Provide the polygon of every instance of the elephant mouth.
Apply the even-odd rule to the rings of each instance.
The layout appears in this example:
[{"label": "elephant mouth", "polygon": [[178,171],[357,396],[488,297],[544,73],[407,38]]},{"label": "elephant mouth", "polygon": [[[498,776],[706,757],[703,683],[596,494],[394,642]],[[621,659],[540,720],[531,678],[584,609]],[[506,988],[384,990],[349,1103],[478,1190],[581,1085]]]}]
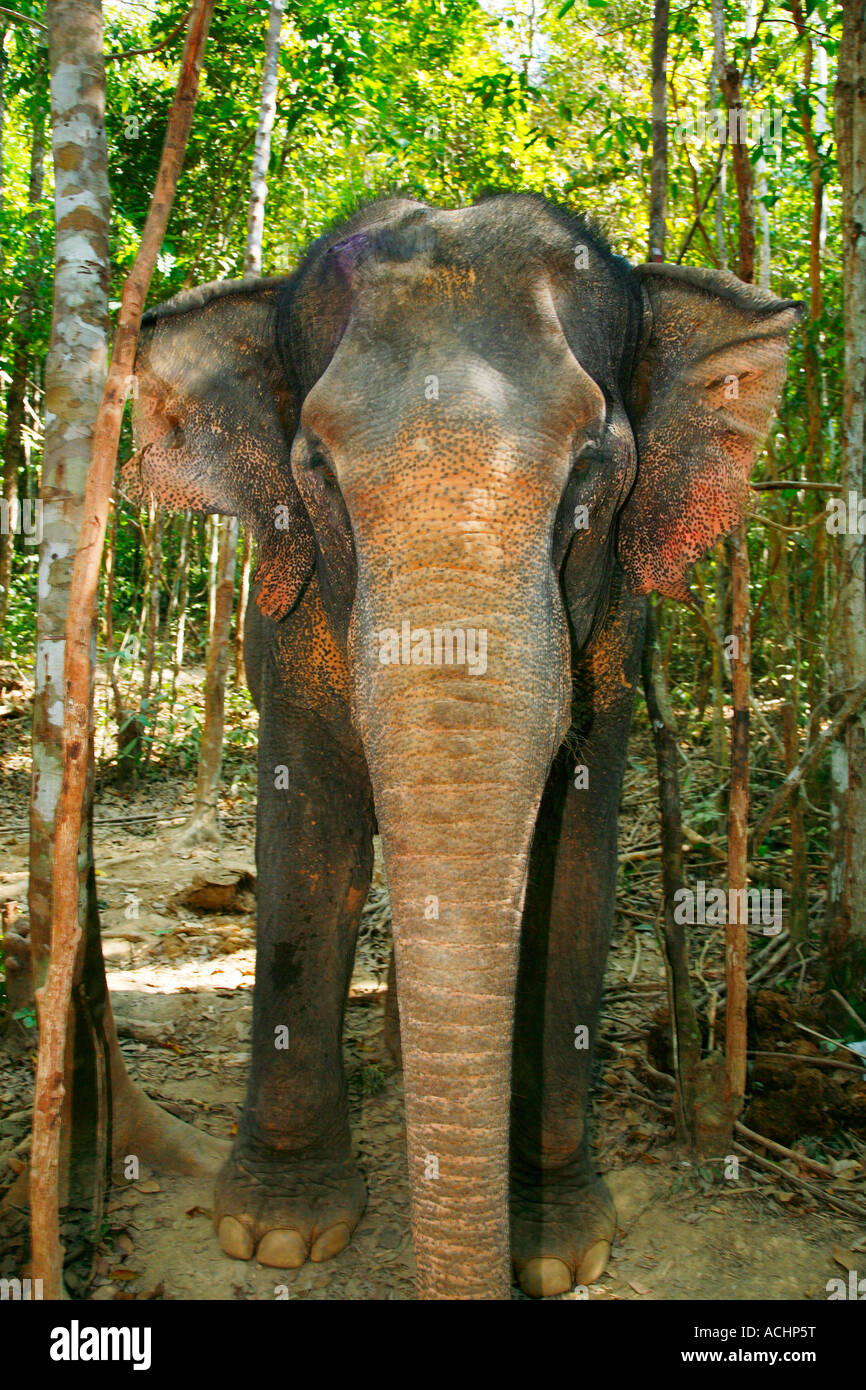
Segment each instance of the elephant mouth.
[{"label": "elephant mouth", "polygon": [[146,500],[147,491],[144,479],[145,464],[147,456],[154,446],[154,441],[139,448],[133,456],[123,464],[120,472],[119,491],[124,498],[132,503],[141,504]]},{"label": "elephant mouth", "polygon": [[120,474],[120,492],[127,500],[140,505],[148,501],[155,490],[148,478],[155,470],[157,457],[181,450],[185,442],[182,428],[175,424],[159,437],[148,441],[122,466]]}]

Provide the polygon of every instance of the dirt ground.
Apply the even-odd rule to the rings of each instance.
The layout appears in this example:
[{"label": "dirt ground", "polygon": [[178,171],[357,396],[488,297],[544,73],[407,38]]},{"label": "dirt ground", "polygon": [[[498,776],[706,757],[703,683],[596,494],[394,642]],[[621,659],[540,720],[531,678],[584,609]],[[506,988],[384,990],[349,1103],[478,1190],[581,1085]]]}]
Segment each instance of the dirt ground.
[{"label": "dirt ground", "polygon": [[[741,1155],[737,1179],[722,1177],[719,1165],[692,1166],[677,1157],[668,1091],[647,1070],[647,1040],[653,1016],[666,999],[661,952],[626,867],[607,979],[595,1093],[595,1142],[598,1165],[616,1197],[620,1223],[609,1269],[588,1297],[609,1300],[825,1299],[827,1281],[866,1264],[866,1233],[859,1219],[832,1208],[827,1197],[861,1203],[866,1195],[866,1164],[852,1134],[803,1135],[794,1147],[828,1164],[828,1177],[817,1178],[798,1162],[769,1155],[779,1170],[764,1170]],[[102,790],[96,817],[96,852],[108,979],[129,1069],[149,1094],[183,1118],[220,1137],[235,1133],[247,1069],[254,973],[254,903],[244,874],[255,872],[250,801],[229,801],[221,851],[177,850],[177,827],[152,818],[183,814],[190,801],[190,785],[164,782],[133,794]],[[368,1208],[347,1250],[329,1262],[285,1273],[224,1257],[212,1232],[210,1185],[147,1172],[110,1196],[103,1244],[88,1297],[192,1299],[411,1299],[413,1292],[401,1079],[383,1045],[384,984],[390,947],[386,890],[378,867],[362,927],[347,1017],[345,1047],[355,1140],[369,1190]],[[0,1051],[0,1197],[27,1157],[33,1049],[14,1059]],[[638,846],[652,829],[654,806],[643,785],[647,763],[635,758],[624,796],[623,842]],[[0,897],[25,900],[26,838],[15,824],[0,829]],[[8,1234],[0,1239],[0,1274],[14,1274],[24,1247]],[[177,899],[202,880],[217,882],[208,911]],[[705,981],[721,974],[720,944],[704,943],[700,970]],[[840,1085],[862,1088],[862,1078],[854,1067],[832,1074]],[[652,887],[658,863],[642,864],[634,860]],[[219,910],[221,883],[235,910]],[[823,1197],[801,1185],[816,1183]]]}]

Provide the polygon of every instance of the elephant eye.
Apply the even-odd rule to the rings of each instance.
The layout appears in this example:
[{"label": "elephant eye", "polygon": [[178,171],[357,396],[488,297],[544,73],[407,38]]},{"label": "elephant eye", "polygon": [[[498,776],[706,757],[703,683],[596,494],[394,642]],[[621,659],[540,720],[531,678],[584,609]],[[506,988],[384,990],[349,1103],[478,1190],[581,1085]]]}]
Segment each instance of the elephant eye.
[{"label": "elephant eye", "polygon": [[577,472],[583,474],[600,462],[602,458],[602,444],[600,439],[594,438],[589,438],[584,440],[580,447],[576,450],[572,462],[572,468]]},{"label": "elephant eye", "polygon": [[314,473],[328,485],[337,485],[337,480],[330,463],[326,456],[321,451],[314,451],[310,456],[306,465],[308,471]]}]

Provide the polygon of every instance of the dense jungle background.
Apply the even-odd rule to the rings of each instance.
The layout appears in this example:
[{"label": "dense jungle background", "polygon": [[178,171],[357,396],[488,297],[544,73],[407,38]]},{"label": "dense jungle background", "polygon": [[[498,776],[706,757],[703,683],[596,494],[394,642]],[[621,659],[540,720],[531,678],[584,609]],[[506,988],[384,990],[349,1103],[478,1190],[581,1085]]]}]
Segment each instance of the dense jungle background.
[{"label": "dense jungle background", "polygon": [[[655,601],[642,700],[638,701],[621,812],[618,911],[598,1052],[595,1151],[617,1197],[620,1227],[611,1265],[591,1298],[827,1298],[831,1282],[866,1266],[866,633],[864,445],[866,374],[866,21],[861,5],[820,0],[611,0],[223,0],[210,4],[22,0],[0,11],[0,360],[3,496],[0,536],[0,907],[2,911],[0,1098],[0,1275],[31,1270],[26,1191],[38,1037],[34,990],[47,983],[60,785],[70,740],[53,710],[64,708],[63,639],[85,486],[115,324],[138,326],[123,289],[132,274],[150,306],[203,281],[291,271],[312,239],[362,201],[394,190],[452,207],[500,190],[532,190],[588,213],[623,257],[723,268],[806,304],[777,418],[755,472],[748,523],[695,567],[690,604]],[[243,676],[241,633],[256,554],[234,520],[138,508],[113,489],[97,597],[93,745],[77,874],[84,886],[92,854],[107,983],[128,1074],[173,1114],[222,1139],[234,1133],[243,1093],[254,973],[256,718]],[[382,1015],[391,939],[387,887],[378,859],[349,1000],[346,1044],[354,1127],[372,1198],[356,1239],[336,1260],[283,1275],[222,1257],[209,1227],[209,1184],[142,1171],[103,1183],[110,1129],[78,1062],[101,973],[74,943],[66,1054],[68,1088],[61,1183],[63,1278],[73,1296],[100,1298],[407,1298],[413,1295],[400,1075],[382,1042]],[[210,24],[187,141],[175,131],[177,190],[144,274],[139,249],[155,187],[165,199],[165,139],[184,49],[204,9]],[[771,931],[725,927],[677,920],[676,891],[701,884],[779,891],[782,915]],[[79,69],[94,86],[89,106],[67,113],[63,93]],[[720,1104],[728,1118],[725,1144],[707,1138]],[[134,452],[127,410],[116,457]]]}]

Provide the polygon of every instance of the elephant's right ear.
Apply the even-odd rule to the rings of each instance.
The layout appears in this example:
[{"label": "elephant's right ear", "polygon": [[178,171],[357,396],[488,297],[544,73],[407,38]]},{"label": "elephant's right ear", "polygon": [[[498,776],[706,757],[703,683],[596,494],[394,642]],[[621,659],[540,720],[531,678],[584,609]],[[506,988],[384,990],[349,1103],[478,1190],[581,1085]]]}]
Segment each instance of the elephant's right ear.
[{"label": "elephant's right ear", "polygon": [[636,269],[644,297],[644,338],[635,375],[632,409],[638,448],[637,480],[620,516],[618,552],[633,588],[640,594],[655,590],[670,597],[685,598],[688,569],[722,535],[733,529],[746,513],[750,470],[766,434],[784,382],[789,334],[803,312],[803,306],[741,282],[729,273],[652,263]]},{"label": "elephant's right ear", "polygon": [[292,397],[276,352],[276,310],[287,283],[282,280],[250,280],[209,286],[182,294],[144,316],[136,359],[133,416],[138,452],[121,470],[121,490],[134,501],[154,500],[167,508],[234,515],[255,532],[258,543],[259,608],[271,618],[280,619],[294,606],[314,566],[315,552],[312,529],[291,472],[290,453],[295,426]]}]

